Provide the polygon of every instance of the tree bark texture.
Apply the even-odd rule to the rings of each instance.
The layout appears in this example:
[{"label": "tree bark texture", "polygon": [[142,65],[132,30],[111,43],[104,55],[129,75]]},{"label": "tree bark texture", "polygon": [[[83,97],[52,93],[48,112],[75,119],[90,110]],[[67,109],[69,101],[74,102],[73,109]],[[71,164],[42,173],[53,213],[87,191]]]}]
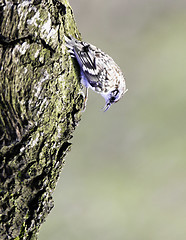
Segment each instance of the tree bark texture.
[{"label": "tree bark texture", "polygon": [[67,0],[0,0],[0,144],[1,148],[0,153],[0,239],[36,239],[39,228],[53,206],[52,194],[64,162],[64,157],[70,149],[72,134],[77,124],[80,120],[83,101],[79,81],[79,69],[68,53],[65,44],[64,35],[79,36],[71,8]]}]

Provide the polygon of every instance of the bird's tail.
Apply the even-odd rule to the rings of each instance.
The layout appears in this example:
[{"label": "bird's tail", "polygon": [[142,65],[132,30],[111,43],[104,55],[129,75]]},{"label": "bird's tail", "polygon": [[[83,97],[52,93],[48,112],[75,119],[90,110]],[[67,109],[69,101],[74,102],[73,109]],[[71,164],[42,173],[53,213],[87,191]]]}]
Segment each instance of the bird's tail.
[{"label": "bird's tail", "polygon": [[68,37],[64,35],[64,37],[66,44],[67,49],[68,47],[68,52],[70,53],[72,57],[76,57],[74,55],[74,47],[76,44],[76,39],[72,37],[73,36]]},{"label": "bird's tail", "polygon": [[68,48],[68,50],[72,57],[74,57],[74,49],[78,50],[76,49],[81,50],[83,47],[82,42],[78,40],[72,36],[67,37],[67,36],[64,35],[65,40],[67,48]]}]

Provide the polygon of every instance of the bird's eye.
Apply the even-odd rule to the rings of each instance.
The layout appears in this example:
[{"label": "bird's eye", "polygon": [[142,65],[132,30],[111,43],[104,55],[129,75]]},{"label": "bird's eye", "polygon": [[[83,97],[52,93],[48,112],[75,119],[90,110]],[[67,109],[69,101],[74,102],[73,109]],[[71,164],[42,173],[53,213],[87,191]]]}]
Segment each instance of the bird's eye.
[{"label": "bird's eye", "polygon": [[115,97],[118,95],[119,91],[117,89],[113,91],[112,92],[112,96]]},{"label": "bird's eye", "polygon": [[119,92],[117,89],[111,92],[112,95],[111,96],[115,98],[118,94]]},{"label": "bird's eye", "polygon": [[118,96],[119,90],[115,89],[117,90],[113,90],[111,93],[110,98],[110,102],[113,103],[119,100],[117,100],[118,98]]}]

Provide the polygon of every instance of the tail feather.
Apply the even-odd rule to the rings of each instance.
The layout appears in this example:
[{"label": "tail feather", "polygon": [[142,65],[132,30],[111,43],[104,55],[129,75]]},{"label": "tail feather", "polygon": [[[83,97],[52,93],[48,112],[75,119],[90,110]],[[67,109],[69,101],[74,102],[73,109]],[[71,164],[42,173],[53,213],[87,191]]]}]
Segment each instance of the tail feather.
[{"label": "tail feather", "polygon": [[66,44],[67,49],[68,47],[68,52],[70,53],[71,57],[75,58],[73,57],[75,57],[74,48],[74,47],[77,43],[76,42],[77,40],[71,36],[69,37],[68,37],[64,35],[65,40]]},{"label": "tail feather", "polygon": [[64,36],[66,44],[67,47],[71,49],[73,49],[73,48],[76,44],[76,39],[71,36],[70,37]]}]

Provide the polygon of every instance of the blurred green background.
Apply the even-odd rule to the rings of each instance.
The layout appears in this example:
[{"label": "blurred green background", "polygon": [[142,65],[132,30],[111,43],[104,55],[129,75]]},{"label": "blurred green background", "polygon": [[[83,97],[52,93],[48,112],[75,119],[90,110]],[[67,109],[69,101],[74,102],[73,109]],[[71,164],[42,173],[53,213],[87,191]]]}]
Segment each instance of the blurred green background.
[{"label": "blurred green background", "polygon": [[125,96],[108,111],[104,113],[100,110],[104,105],[104,99],[96,93],[89,91],[89,98],[87,108],[83,114],[82,119],[74,134],[72,150],[66,157],[66,163],[54,194],[55,206],[42,227],[39,236],[39,240],[81,240],[85,239],[92,240],[98,239],[107,240],[166,240],[186,240],[186,234],[186,0],[129,0],[71,0],[70,3],[73,9],[78,26],[84,40],[95,45],[113,57],[125,74],[127,86],[129,90]]}]

